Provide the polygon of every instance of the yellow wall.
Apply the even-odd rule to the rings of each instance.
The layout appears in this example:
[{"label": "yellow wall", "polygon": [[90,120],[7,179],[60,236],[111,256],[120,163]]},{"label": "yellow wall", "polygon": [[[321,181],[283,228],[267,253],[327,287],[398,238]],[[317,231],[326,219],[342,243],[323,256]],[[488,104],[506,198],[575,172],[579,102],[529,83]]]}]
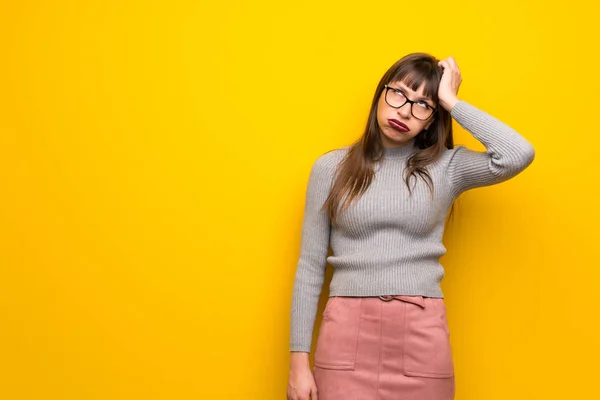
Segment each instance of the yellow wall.
[{"label": "yellow wall", "polygon": [[[457,203],[455,218],[446,231],[445,290],[456,367],[458,400],[595,398],[600,344],[598,329],[599,160],[600,132],[596,121],[599,91],[597,38],[598,5],[591,1],[550,2],[505,0],[492,4],[483,1],[367,2],[360,6],[341,1],[86,1],[4,1],[0,8],[0,365],[0,399],[283,399],[287,383],[290,296],[298,253],[305,188],[311,163],[325,150],[351,143],[361,132],[376,83],[389,66],[406,53],[425,50],[441,58],[455,56],[464,78],[458,96],[502,119],[523,134],[536,148],[536,161],[521,175],[505,184],[466,192]],[[456,143],[484,150],[466,131],[457,130]]]}]

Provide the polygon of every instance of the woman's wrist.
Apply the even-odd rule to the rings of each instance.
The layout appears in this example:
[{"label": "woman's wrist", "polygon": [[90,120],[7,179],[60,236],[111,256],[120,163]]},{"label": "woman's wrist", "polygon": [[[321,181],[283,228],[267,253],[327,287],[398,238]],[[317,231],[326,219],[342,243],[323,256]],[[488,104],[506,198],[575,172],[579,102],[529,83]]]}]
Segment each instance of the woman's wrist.
[{"label": "woman's wrist", "polygon": [[309,360],[309,352],[293,351],[291,352],[290,353],[290,369],[302,368],[306,367],[310,367]]},{"label": "woman's wrist", "polygon": [[452,109],[455,105],[457,103],[461,100],[454,96],[447,99],[441,99],[440,97],[440,105],[450,113]]}]

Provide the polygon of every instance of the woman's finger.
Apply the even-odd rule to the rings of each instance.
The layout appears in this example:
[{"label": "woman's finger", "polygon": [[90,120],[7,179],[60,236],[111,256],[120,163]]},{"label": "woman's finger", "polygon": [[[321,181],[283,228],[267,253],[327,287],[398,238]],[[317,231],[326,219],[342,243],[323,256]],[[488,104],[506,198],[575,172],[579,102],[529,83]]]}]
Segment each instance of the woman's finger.
[{"label": "woman's finger", "polygon": [[440,66],[441,64],[446,72],[451,73],[455,71],[456,69],[455,65],[454,65],[447,59],[441,61]]},{"label": "woman's finger", "polygon": [[453,69],[459,74],[460,74],[460,70],[455,59],[453,57],[449,57],[448,60],[450,64],[451,64]]}]

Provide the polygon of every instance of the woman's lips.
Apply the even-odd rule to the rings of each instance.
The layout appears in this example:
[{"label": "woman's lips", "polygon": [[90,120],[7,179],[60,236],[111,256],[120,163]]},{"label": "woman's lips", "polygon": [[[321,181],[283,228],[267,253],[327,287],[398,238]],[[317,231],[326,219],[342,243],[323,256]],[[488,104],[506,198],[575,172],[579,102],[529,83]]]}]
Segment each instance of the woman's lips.
[{"label": "woman's lips", "polygon": [[388,119],[388,123],[389,123],[391,127],[402,132],[408,132],[409,130],[409,128],[404,124],[397,120],[393,119]]}]

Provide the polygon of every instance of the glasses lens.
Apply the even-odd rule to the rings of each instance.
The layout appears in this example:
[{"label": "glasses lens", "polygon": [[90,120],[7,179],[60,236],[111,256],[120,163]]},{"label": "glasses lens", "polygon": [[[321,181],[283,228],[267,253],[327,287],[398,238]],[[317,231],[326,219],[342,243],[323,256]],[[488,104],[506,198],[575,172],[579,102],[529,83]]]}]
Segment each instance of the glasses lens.
[{"label": "glasses lens", "polygon": [[387,103],[391,106],[396,108],[400,107],[406,102],[406,98],[405,97],[402,93],[394,91],[393,89],[389,89],[388,91],[387,89],[386,99]]},{"label": "glasses lens", "polygon": [[433,109],[431,108],[423,102],[418,102],[414,104],[413,105],[412,110],[413,114],[416,118],[424,120],[431,116]]}]

